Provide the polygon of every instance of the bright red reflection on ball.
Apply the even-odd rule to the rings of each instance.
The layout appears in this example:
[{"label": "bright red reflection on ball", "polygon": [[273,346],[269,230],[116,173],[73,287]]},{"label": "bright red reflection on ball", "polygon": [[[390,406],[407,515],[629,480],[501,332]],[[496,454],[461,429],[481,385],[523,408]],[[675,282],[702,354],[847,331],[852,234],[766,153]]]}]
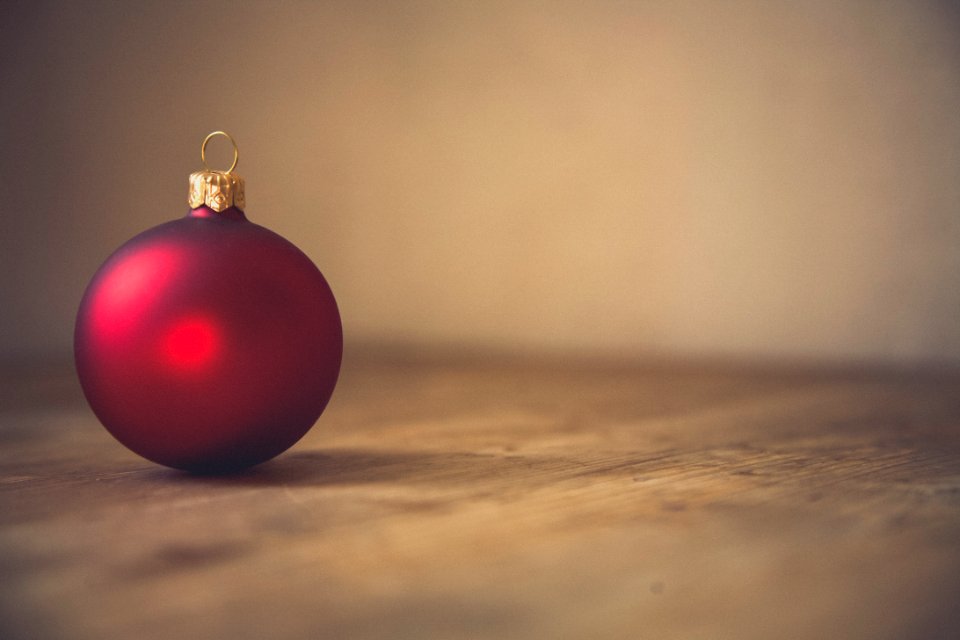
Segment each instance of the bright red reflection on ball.
[{"label": "bright red reflection on ball", "polygon": [[164,334],[161,343],[161,348],[164,356],[168,363],[179,369],[201,369],[215,359],[220,347],[221,340],[219,331],[213,321],[203,317],[189,317],[178,321]]}]

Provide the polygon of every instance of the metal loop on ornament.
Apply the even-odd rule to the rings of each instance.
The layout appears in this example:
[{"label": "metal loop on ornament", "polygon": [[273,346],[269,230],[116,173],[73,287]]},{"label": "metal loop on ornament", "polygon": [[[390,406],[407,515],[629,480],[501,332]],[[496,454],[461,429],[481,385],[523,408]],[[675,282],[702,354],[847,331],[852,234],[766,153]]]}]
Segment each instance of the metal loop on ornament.
[{"label": "metal loop on ornament", "polygon": [[233,161],[229,169],[227,169],[225,173],[231,173],[236,167],[238,163],[239,155],[238,145],[231,135],[223,131],[214,131],[206,136],[201,146],[201,159],[204,166],[208,171],[214,171],[207,163],[205,153],[207,145],[212,138],[219,135],[227,138],[233,146]]}]

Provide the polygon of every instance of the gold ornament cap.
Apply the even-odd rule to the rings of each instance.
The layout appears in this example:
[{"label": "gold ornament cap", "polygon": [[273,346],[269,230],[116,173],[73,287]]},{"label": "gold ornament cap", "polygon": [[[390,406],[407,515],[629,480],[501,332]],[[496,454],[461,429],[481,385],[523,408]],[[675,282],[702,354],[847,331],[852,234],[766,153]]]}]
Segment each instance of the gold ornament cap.
[{"label": "gold ornament cap", "polygon": [[[239,157],[238,147],[234,139],[228,133],[221,131],[214,131],[205,138],[201,146],[201,160],[205,169],[192,173],[189,178],[189,192],[188,201],[191,208],[195,209],[202,206],[206,206],[219,213],[231,207],[235,207],[241,210],[245,209],[245,184],[243,178],[233,172],[237,165]],[[211,169],[206,160],[206,148],[211,139],[217,136],[225,136],[233,146],[233,161],[229,169],[222,171]]]}]

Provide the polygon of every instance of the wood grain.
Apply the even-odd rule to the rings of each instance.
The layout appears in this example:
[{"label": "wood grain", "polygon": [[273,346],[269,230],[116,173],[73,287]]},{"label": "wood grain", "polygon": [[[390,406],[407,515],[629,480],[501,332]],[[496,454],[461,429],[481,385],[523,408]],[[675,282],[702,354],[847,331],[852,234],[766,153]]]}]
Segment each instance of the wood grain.
[{"label": "wood grain", "polygon": [[451,638],[956,638],[960,630],[960,375],[947,372],[807,371],[697,365],[362,353],[350,355],[334,401],[313,431],[288,454],[241,475],[199,478],[151,465],[116,445],[84,405],[69,368],[8,369],[0,380],[0,638]]}]

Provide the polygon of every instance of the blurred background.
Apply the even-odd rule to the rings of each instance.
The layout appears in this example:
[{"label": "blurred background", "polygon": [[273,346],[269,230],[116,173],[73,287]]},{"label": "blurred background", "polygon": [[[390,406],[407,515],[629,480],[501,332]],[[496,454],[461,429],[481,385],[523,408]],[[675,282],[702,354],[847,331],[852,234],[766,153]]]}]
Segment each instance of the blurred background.
[{"label": "blurred background", "polygon": [[[199,142],[213,129],[229,130],[239,142],[250,219],[279,232],[302,248],[327,276],[340,303],[348,343],[805,361],[960,364],[960,18],[949,2],[804,1],[524,2],[343,2],[46,2],[4,3],[0,13],[0,359],[51,358],[69,355],[75,311],[87,281],[111,250],[142,230],[186,213],[187,174],[199,168]],[[219,167],[228,151],[210,147]]]}]

